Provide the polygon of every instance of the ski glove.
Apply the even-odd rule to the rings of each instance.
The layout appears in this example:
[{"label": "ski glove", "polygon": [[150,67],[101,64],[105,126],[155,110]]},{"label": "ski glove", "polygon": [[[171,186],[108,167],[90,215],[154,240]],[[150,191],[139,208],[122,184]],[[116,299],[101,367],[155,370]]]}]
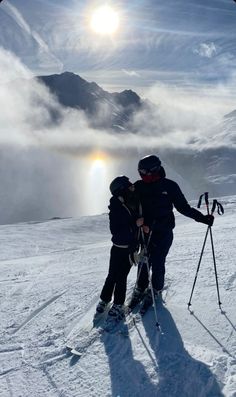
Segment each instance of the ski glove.
[{"label": "ski glove", "polygon": [[214,221],[214,216],[212,215],[205,215],[200,222],[209,225],[207,226],[212,226]]}]

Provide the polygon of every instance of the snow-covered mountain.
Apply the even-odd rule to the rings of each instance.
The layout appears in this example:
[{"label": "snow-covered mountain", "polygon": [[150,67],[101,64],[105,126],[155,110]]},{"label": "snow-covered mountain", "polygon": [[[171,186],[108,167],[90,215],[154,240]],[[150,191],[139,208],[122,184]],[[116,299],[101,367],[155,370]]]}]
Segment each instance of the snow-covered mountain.
[{"label": "snow-covered mountain", "polygon": [[[136,325],[129,328],[128,337],[123,334],[90,333],[92,316],[108,269],[110,238],[107,215],[26,223],[0,226],[0,286],[1,321],[0,326],[0,397],[141,397],[235,397],[236,384],[235,301],[236,282],[235,261],[236,196],[219,199],[225,208],[225,216],[216,216],[213,230],[222,312],[219,310],[210,242],[207,243],[192,300],[192,314],[186,310],[206,229],[204,225],[177,214],[176,219],[175,240],[167,259],[166,290],[163,294],[165,303],[158,302],[158,317],[162,330],[161,334],[157,333],[152,308]],[[80,335],[74,340],[84,353],[81,358],[69,355],[66,351],[65,344],[71,332]],[[136,269],[132,268],[128,280],[128,295],[132,290],[136,275]]]},{"label": "snow-covered mountain", "polygon": [[95,128],[104,128],[119,131],[124,131],[130,123],[133,114],[139,110],[145,104],[138,95],[132,90],[126,90],[119,93],[110,93],[104,90],[94,82],[89,82],[77,75],[71,72],[63,72],[65,73],[46,76],[39,76],[38,79],[45,84],[56,97],[62,106],[83,110],[87,115],[91,125]]},{"label": "snow-covered mountain", "polygon": [[[235,144],[236,142],[236,110],[234,110],[228,114],[225,115],[221,125],[220,124],[219,129],[222,133],[222,130],[225,131],[225,134],[230,142]],[[220,140],[221,139],[221,135],[219,131],[219,134],[215,136]]]},{"label": "snow-covered mountain", "polygon": [[224,117],[219,125],[210,127],[211,143],[211,148],[206,149],[197,156],[201,165],[202,173],[206,175],[205,179],[212,187],[212,193],[220,195],[227,193],[228,194],[235,194],[236,190],[236,110],[235,110],[224,116]]},{"label": "snow-covered mountain", "polygon": [[215,125],[209,125],[204,132],[200,131],[193,141],[190,140],[189,145],[183,148],[175,147],[165,148],[165,150],[161,150],[163,156],[168,164],[174,168],[183,178],[191,184],[193,189],[198,192],[205,191],[210,191],[210,194],[220,196],[228,194],[229,195],[236,193],[236,114],[236,109],[222,118],[221,122]]},{"label": "snow-covered mountain", "polygon": [[235,194],[236,190],[236,165],[235,161],[236,155],[236,151],[234,147],[223,146],[214,148],[215,147],[198,150],[191,148],[189,150],[183,149],[179,149],[175,150],[171,149],[163,151],[162,155],[166,162],[178,172],[186,182],[188,181],[194,191],[200,193],[204,191],[209,191],[211,196],[218,196]]}]

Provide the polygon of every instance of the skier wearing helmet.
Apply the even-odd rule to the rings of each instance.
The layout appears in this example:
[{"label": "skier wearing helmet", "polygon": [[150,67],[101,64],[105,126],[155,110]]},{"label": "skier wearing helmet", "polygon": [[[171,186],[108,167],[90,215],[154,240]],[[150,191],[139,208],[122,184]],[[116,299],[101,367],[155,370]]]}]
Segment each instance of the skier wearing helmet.
[{"label": "skier wearing helmet", "polygon": [[[177,183],[167,178],[160,159],[155,155],[148,155],[141,159],[138,164],[138,170],[141,180],[135,181],[135,188],[139,196],[143,211],[144,223],[143,230],[147,235],[151,233],[150,243],[148,247],[149,263],[152,270],[152,282],[155,295],[160,294],[164,286],[165,266],[166,257],[173,241],[173,230],[175,226],[175,219],[173,211],[173,206],[180,213],[197,221],[212,226],[214,218],[211,214],[205,216],[199,211],[190,206]],[[129,307],[134,307],[139,301],[143,299],[143,311],[152,304],[152,297],[150,289],[148,287],[149,282],[147,268],[146,266],[142,266],[136,286],[133,292],[132,298]]]},{"label": "skier wearing helmet", "polygon": [[110,230],[112,235],[112,244],[110,255],[110,261],[108,274],[101,292],[100,299],[96,309],[96,313],[103,313],[114,294],[113,304],[108,313],[108,320],[121,320],[124,316],[124,304],[126,292],[127,277],[131,267],[130,255],[134,252],[138,244],[138,229],[143,223],[143,218],[140,217],[140,207],[135,190],[134,185],[130,182],[128,177],[124,176],[118,176],[110,183],[110,189],[112,196],[110,200],[109,211]]}]

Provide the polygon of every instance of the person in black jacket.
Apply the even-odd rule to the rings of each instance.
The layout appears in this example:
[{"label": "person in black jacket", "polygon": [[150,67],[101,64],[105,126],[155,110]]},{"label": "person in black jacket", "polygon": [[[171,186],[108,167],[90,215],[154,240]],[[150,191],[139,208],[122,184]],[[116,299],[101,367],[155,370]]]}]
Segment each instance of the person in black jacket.
[{"label": "person in black jacket", "polygon": [[[165,266],[166,257],[173,241],[173,230],[175,226],[175,219],[173,211],[173,206],[182,214],[195,220],[212,226],[214,218],[212,215],[204,215],[199,211],[191,207],[188,203],[178,184],[172,180],[166,178],[165,170],[162,166],[159,158],[154,155],[149,155],[139,160],[138,169],[141,179],[135,182],[135,188],[139,196],[143,211],[144,223],[143,229],[147,236],[151,232],[150,242],[148,247],[149,263],[152,270],[152,282],[154,291],[157,295],[161,292],[164,286]],[[140,300],[149,283],[147,267],[143,265],[133,293],[133,305],[135,300]],[[146,305],[152,303],[151,291],[149,289],[145,295]]]},{"label": "person in black jacket", "polygon": [[103,313],[114,294],[113,304],[108,313],[108,316],[120,319],[124,316],[124,310],[123,305],[125,300],[126,292],[127,277],[131,267],[131,262],[130,257],[135,250],[138,244],[138,229],[143,223],[143,218],[140,217],[140,206],[136,195],[134,186],[126,176],[119,176],[110,183],[110,189],[112,196],[110,200],[109,211],[110,230],[112,235],[112,244],[110,255],[110,261],[108,274],[101,292],[100,299],[96,309],[96,313]]}]

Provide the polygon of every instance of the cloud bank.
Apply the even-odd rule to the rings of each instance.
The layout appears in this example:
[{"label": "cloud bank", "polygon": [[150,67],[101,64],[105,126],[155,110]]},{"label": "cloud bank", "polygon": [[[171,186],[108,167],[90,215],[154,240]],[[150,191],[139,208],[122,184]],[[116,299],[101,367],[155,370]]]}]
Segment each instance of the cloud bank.
[{"label": "cloud bank", "polygon": [[[127,174],[134,179],[138,177],[136,169],[139,157],[152,152],[163,153],[167,150],[184,150],[189,153],[225,146],[235,147],[235,134],[221,134],[220,139],[215,139],[217,134],[209,127],[220,123],[223,115],[233,110],[233,101],[227,88],[219,86],[214,92],[203,91],[197,95],[179,88],[174,89],[162,84],[158,84],[145,93],[153,103],[152,107],[135,115],[131,127],[136,130],[135,134],[128,132],[124,134],[110,133],[105,130],[99,130],[91,128],[85,114],[81,111],[62,108],[55,97],[42,85],[31,78],[31,74],[17,58],[7,51],[0,49],[0,74],[1,78],[0,105],[0,136],[1,170],[0,174],[1,192],[1,223],[37,219],[43,219],[55,216],[72,216],[91,213],[91,207],[95,213],[106,211],[109,194],[108,187],[111,180],[118,174]],[[102,170],[94,169],[90,155],[99,151],[107,154],[107,166]],[[100,171],[100,186],[105,193],[101,197],[99,205],[95,205],[96,201],[95,187],[99,175]],[[228,99],[222,103],[221,98],[223,94],[226,99],[228,91]],[[88,174],[90,179],[88,184]]]}]

